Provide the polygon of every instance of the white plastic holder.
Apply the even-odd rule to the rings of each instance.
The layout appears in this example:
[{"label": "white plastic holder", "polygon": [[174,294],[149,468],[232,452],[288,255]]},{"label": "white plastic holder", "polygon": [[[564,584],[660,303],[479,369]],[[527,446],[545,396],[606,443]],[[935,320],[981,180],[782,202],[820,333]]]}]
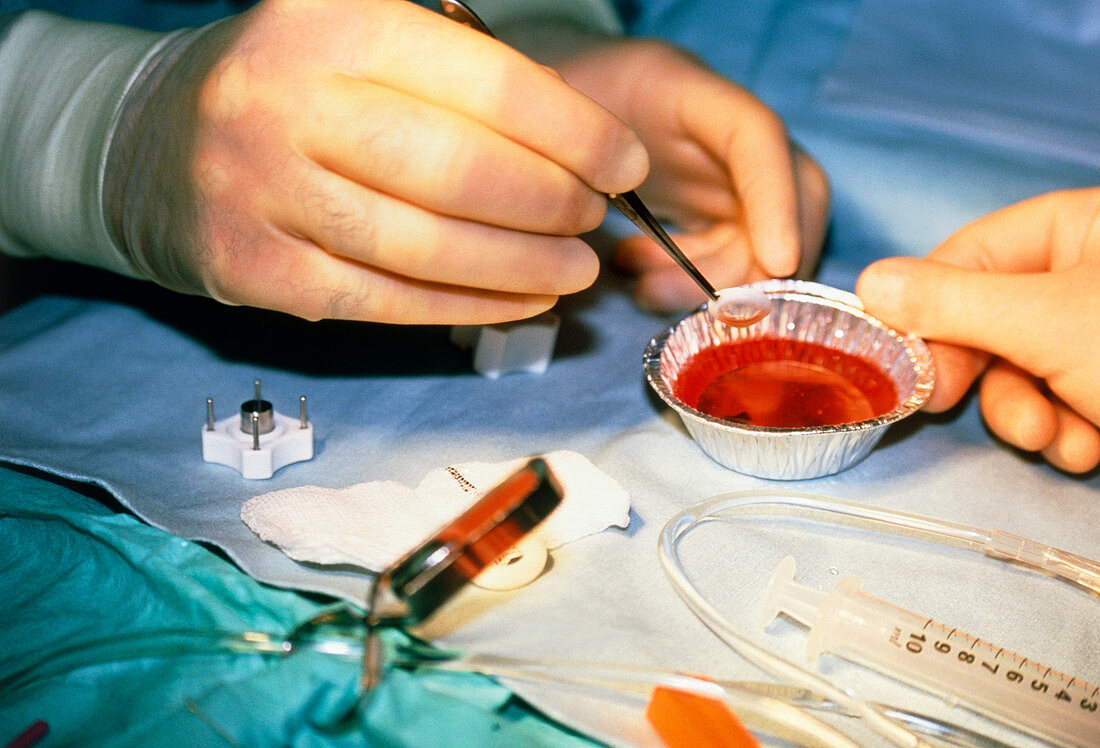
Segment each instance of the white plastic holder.
[{"label": "white plastic holder", "polygon": [[519,541],[511,548],[500,556],[477,575],[472,581],[475,586],[490,590],[511,590],[525,586],[540,576],[546,568],[549,556],[546,546],[539,537],[527,536]]},{"label": "white plastic holder", "polygon": [[299,418],[292,418],[273,411],[274,427],[269,433],[259,435],[258,445],[254,445],[254,435],[240,430],[241,417],[236,414],[215,423],[212,430],[205,424],[202,429],[202,453],[204,461],[226,465],[235,469],[246,479],[268,479],[277,471],[288,464],[312,459],[314,452],[313,423],[302,424]]},{"label": "white plastic holder", "polygon": [[560,317],[554,312],[546,312],[529,319],[490,325],[460,325],[452,327],[450,338],[453,343],[461,347],[473,349],[473,369],[492,380],[513,372],[524,372],[540,374],[546,371],[550,362],[560,323]]}]

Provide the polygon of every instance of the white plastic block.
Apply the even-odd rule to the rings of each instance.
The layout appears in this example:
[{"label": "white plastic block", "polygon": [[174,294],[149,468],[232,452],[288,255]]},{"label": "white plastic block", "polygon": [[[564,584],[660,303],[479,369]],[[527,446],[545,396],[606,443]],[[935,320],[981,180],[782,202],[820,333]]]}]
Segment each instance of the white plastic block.
[{"label": "white plastic block", "polygon": [[268,479],[279,469],[291,463],[313,459],[314,448],[312,423],[308,423],[303,427],[298,418],[290,418],[273,411],[274,427],[269,433],[259,435],[259,449],[254,449],[253,435],[242,431],[240,427],[241,417],[237,414],[215,423],[212,430],[202,426],[202,453],[204,461],[226,465],[237,469],[245,479]]},{"label": "white plastic block", "polygon": [[473,368],[484,376],[495,379],[504,374],[515,372],[544,373],[551,359],[561,318],[553,312],[545,312],[533,318],[512,322],[478,326],[454,326],[451,331],[451,342],[465,348],[473,348]]}]

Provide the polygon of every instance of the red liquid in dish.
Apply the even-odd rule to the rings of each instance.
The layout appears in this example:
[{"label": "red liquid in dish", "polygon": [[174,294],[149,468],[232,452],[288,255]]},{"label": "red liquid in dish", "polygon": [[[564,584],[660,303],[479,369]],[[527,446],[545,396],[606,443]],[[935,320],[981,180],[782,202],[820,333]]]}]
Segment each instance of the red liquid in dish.
[{"label": "red liquid in dish", "polygon": [[799,428],[857,422],[887,413],[897,405],[897,395],[893,383],[879,368],[861,358],[814,343],[774,338],[730,343],[702,350],[693,356],[682,369],[675,383],[674,392],[680,400],[699,411],[720,419],[764,427]]}]

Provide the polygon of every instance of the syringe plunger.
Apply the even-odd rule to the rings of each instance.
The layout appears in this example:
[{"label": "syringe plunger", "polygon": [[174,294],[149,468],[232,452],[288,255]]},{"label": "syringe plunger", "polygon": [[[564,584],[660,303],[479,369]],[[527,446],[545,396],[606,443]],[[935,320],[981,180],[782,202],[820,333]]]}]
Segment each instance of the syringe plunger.
[{"label": "syringe plunger", "polygon": [[769,581],[762,606],[759,620],[761,627],[766,627],[782,612],[808,628],[812,627],[818,611],[827,598],[827,592],[794,582],[795,568],[795,558],[788,556],[782,560]]}]

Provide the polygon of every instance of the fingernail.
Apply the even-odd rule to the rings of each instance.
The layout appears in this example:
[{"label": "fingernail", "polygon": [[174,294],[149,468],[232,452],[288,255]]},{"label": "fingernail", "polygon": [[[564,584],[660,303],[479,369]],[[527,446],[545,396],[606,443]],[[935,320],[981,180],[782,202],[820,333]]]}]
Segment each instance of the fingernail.
[{"label": "fingernail", "polygon": [[606,169],[597,176],[597,184],[592,185],[603,192],[620,193],[635,189],[645,180],[649,170],[649,159],[648,152],[634,133],[628,130],[623,135]]},{"label": "fingernail", "polygon": [[905,290],[906,283],[896,258],[888,258],[874,263],[864,270],[857,283],[856,292],[869,312],[876,316],[890,316],[898,309]]},{"label": "fingernail", "polygon": [[801,257],[801,248],[797,236],[793,241],[793,249],[790,241],[785,241],[780,249],[784,252],[769,263],[773,266],[767,269],[775,276],[784,278],[795,275],[799,268]]}]

